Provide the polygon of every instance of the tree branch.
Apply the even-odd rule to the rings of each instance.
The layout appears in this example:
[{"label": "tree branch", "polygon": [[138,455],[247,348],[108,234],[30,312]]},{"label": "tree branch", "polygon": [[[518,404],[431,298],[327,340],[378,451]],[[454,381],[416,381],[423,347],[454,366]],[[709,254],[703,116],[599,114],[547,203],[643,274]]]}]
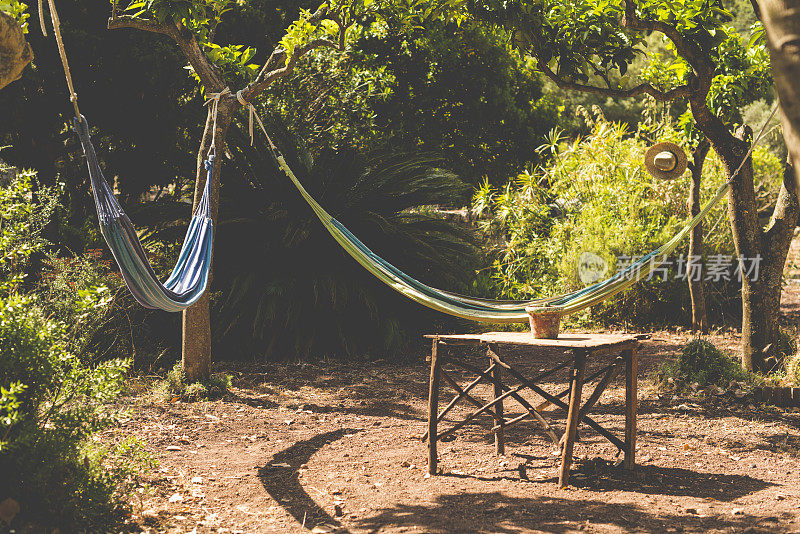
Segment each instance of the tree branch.
[{"label": "tree branch", "polygon": [[673,88],[667,91],[662,91],[656,88],[651,83],[642,83],[634,87],[627,89],[615,89],[610,87],[606,88],[572,82],[563,79],[554,72],[544,62],[539,61],[537,67],[561,89],[574,90],[615,98],[624,98],[647,94],[659,101],[670,101],[680,97],[689,97],[692,93],[692,88],[688,85],[684,85]]},{"label": "tree branch", "polygon": [[661,21],[645,20],[640,19],[636,13],[635,4],[632,0],[625,0],[625,12],[621,24],[625,28],[638,31],[655,31],[663,34],[673,43],[678,54],[689,63],[698,82],[698,87],[694,88],[697,92],[707,93],[711,86],[715,71],[715,67],[708,54],[698,43],[686,38],[674,27]]},{"label": "tree branch", "polygon": [[129,16],[114,16],[108,20],[107,28],[110,30],[115,29],[127,28],[156,33],[168,36],[176,40],[178,39],[178,29],[174,26],[165,24],[161,24],[155,21],[151,20],[136,18]]},{"label": "tree branch", "polygon": [[278,79],[284,77],[293,72],[298,59],[316,48],[327,47],[338,50],[340,46],[336,42],[326,39],[316,39],[303,46],[296,47],[283,66],[267,72],[259,82],[250,84],[242,93],[243,99],[250,101],[257,96]]},{"label": "tree branch", "polygon": [[205,88],[212,92],[218,92],[225,88],[225,84],[216,68],[202,51],[194,35],[187,29],[176,25],[162,24],[152,20],[135,18],[130,16],[118,16],[108,19],[108,29],[130,28],[165,35],[173,39],[184,54]]},{"label": "tree branch", "polygon": [[[320,8],[307,19],[310,24],[317,24],[325,18],[332,20],[338,25],[339,29],[336,42],[325,38],[316,39],[303,46],[295,47],[290,56],[286,59],[286,51],[279,47],[275,48],[254,81],[249,84],[241,93],[245,101],[251,101],[278,79],[289,75],[294,69],[298,59],[316,48],[326,47],[338,50],[343,50],[345,46],[346,31],[354,23],[344,24],[338,12],[331,14],[324,3]],[[283,61],[283,67],[273,68],[274,65],[278,65]]]}]

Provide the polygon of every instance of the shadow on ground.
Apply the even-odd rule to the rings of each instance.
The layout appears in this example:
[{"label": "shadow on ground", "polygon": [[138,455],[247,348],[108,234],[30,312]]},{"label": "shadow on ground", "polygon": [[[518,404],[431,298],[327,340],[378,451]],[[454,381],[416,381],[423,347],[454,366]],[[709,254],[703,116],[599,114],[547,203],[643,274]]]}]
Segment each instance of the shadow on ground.
[{"label": "shadow on ground", "polygon": [[540,496],[525,498],[511,498],[499,492],[467,493],[439,495],[434,502],[419,504],[401,504],[381,510],[378,514],[358,521],[359,528],[374,533],[388,528],[416,527],[427,533],[476,532],[515,533],[530,531],[555,533],[574,532],[589,523],[595,528],[604,526],[610,530],[620,530],[624,532],[665,532],[669,527],[679,531],[704,532],[708,530],[757,533],[781,532],[776,518],[761,518],[745,515],[735,516],[718,514],[704,515],[679,515],[649,510],[629,503],[621,504],[590,500]]},{"label": "shadow on ground", "polygon": [[[267,492],[278,503],[299,523],[309,527],[323,523],[338,527],[337,532],[343,533],[347,532],[338,521],[333,518],[321,507],[314,500],[305,490],[300,482],[298,468],[309,461],[311,457],[323,447],[347,435],[351,435],[361,431],[357,429],[339,429],[334,431],[323,433],[306,440],[300,441],[276,454],[272,458],[267,464],[259,469],[258,476]],[[289,468],[279,464],[289,464]]]}]

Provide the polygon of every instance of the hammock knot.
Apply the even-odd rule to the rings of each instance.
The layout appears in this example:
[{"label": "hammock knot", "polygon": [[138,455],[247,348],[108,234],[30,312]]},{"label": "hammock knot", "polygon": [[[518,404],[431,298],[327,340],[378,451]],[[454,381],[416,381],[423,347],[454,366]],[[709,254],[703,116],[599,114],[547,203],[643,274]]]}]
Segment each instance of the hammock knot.
[{"label": "hammock knot", "polygon": [[238,90],[235,95],[240,104],[248,109],[248,130],[251,141],[251,147],[254,143],[254,119],[257,121],[269,144],[272,152],[277,156],[279,152],[269,136],[263,123],[256,111],[255,107],[252,103],[245,99],[243,94],[244,90]]},{"label": "hammock knot", "polygon": [[79,137],[82,142],[89,138],[89,129],[87,119],[82,115],[78,116],[74,116],[72,120],[73,124],[73,129]]},{"label": "hammock knot", "polygon": [[212,127],[212,137],[209,149],[208,156],[212,156],[216,151],[215,143],[219,102],[222,97],[231,93],[229,87],[225,87],[222,91],[208,94],[209,97],[205,104],[206,105],[212,104],[212,116],[213,120]]}]

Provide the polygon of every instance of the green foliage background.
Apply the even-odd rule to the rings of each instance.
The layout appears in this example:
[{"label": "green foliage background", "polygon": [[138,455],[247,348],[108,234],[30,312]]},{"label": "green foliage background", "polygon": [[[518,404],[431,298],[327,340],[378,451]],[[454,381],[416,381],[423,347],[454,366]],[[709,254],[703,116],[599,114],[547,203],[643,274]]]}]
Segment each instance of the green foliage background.
[{"label": "green foliage background", "polygon": [[[584,110],[584,118],[592,131],[586,138],[563,141],[556,135],[539,150],[552,153],[550,163],[523,173],[499,189],[486,184],[477,191],[473,201],[476,212],[487,217],[481,223],[484,231],[496,244],[492,266],[488,271],[496,292],[507,298],[522,299],[558,294],[583,287],[577,272],[579,256],[586,251],[599,255],[609,264],[608,276],[614,273],[619,258],[646,254],[670,239],[688,218],[687,199],[690,178],[688,173],[680,180],[662,181],[651,177],[643,167],[644,152],[649,145],[620,123],[608,122],[598,109],[592,114]],[[674,266],[666,281],[656,278],[595,307],[591,313],[595,320],[663,325],[690,318],[687,282],[674,279]],[[720,202],[706,218],[704,246],[706,260],[713,255],[735,256],[725,202]],[[777,156],[760,147],[753,153],[759,202],[766,208],[773,204],[782,175],[782,166]],[[710,307],[717,319],[735,319],[738,302],[738,285],[731,267],[731,280],[709,284],[708,296]],[[725,180],[720,162],[712,153],[705,164],[701,199],[704,203]],[[687,143],[679,131],[662,129],[661,137]],[[678,248],[678,254],[688,255],[685,245]]]},{"label": "green foliage background", "polygon": [[[22,509],[22,518],[61,528],[84,529],[115,525],[124,515],[140,469],[152,462],[133,438],[99,444],[92,439],[96,433],[113,425],[121,414],[109,404],[120,394],[131,359],[116,356],[107,349],[100,354],[96,338],[110,339],[115,328],[105,328],[113,321],[114,301],[111,288],[119,286],[94,256],[82,257],[48,256],[43,230],[57,209],[57,189],[39,187],[33,172],[16,173],[0,190],[0,474],[0,497],[16,499]],[[46,262],[49,275],[40,279],[36,267]],[[127,349],[113,346],[120,354],[129,355]]]}]

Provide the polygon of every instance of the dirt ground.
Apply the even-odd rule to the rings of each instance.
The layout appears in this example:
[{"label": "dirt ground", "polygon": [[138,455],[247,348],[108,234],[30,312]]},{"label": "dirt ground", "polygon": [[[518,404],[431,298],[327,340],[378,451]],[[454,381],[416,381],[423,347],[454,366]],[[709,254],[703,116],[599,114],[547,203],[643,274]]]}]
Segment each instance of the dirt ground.
[{"label": "dirt ground", "polygon": [[[507,456],[495,457],[490,418],[482,418],[458,431],[454,440],[440,444],[440,476],[426,477],[426,445],[418,439],[425,429],[428,369],[425,361],[411,365],[279,364],[236,370],[233,390],[222,400],[193,403],[148,403],[141,397],[126,398],[133,417],[107,436],[136,434],[156,456],[161,466],[149,476],[150,490],[143,493],[131,521],[144,531],[189,532],[504,532],[800,532],[800,470],[797,466],[800,447],[800,413],[760,407],[725,397],[676,399],[659,397],[647,379],[654,366],[675,355],[690,338],[688,334],[662,332],[643,342],[640,358],[638,469],[631,475],[616,465],[616,448],[589,429],[582,427],[570,489],[557,489],[557,461],[552,443],[529,421],[507,430]],[[596,420],[619,434],[623,430],[624,387],[619,377],[593,410]],[[533,358],[509,357],[532,375],[558,353]],[[737,333],[714,334],[708,339],[733,351],[739,342]],[[545,388],[553,392],[564,386],[565,375],[558,375]],[[546,411],[563,429],[563,411]],[[454,410],[452,420],[467,413],[467,406]],[[486,399],[490,394],[487,386],[476,391]],[[463,385],[472,378],[456,374]],[[522,411],[509,403],[507,412]],[[479,353],[470,357],[482,365]],[[447,390],[443,403],[453,394]]]},{"label": "dirt ground", "polygon": [[[158,460],[131,518],[131,529],[147,532],[242,533],[556,532],[800,532],[800,411],[759,406],[730,394],[677,398],[657,394],[649,377],[662,362],[675,357],[692,335],[679,332],[656,332],[640,346],[637,470],[623,472],[615,446],[582,425],[569,489],[557,489],[558,460],[552,443],[530,420],[506,430],[506,456],[494,456],[492,420],[484,415],[455,433],[455,438],[439,445],[439,476],[426,477],[426,444],[419,439],[425,429],[429,367],[422,358],[415,364],[279,364],[220,368],[234,375],[234,388],[223,399],[205,402],[150,403],[147,396],[129,396],[122,401],[131,418],[105,436],[109,440],[135,433]],[[602,425],[620,435],[624,426],[624,384],[619,376],[591,412]],[[787,269],[788,282],[783,299],[784,323],[796,327],[800,319],[800,240],[795,240]],[[557,352],[529,356],[510,354],[507,359],[529,376],[564,356]],[[707,339],[735,355],[741,340],[735,331],[710,334]],[[549,378],[543,387],[552,393],[563,389],[567,377],[563,372]],[[563,431],[564,412],[553,408],[544,413]],[[469,412],[469,407],[459,405],[448,418],[451,423]],[[523,411],[514,403],[505,404],[510,417]],[[491,395],[488,386],[478,386],[476,394],[486,399]],[[452,371],[463,387],[473,377]],[[466,356],[480,366],[486,358],[476,353]],[[441,407],[455,394],[444,388]],[[528,390],[527,399],[538,401]]]}]

